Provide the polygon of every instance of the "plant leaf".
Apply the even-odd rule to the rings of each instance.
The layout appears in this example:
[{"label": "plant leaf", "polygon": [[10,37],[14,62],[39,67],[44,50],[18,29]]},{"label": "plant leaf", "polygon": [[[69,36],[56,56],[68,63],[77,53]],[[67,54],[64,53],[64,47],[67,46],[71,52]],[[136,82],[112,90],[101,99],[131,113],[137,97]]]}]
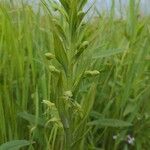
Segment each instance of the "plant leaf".
[{"label": "plant leaf", "polygon": [[19,115],[18,116],[28,121],[33,124],[37,124],[43,126],[45,126],[46,121],[42,118],[38,118],[38,121],[35,115],[30,114],[26,112],[21,112],[17,114]]},{"label": "plant leaf", "polygon": [[68,68],[67,70],[68,66],[68,58],[62,43],[63,43],[58,36],[59,35],[54,34],[54,42],[55,46],[54,44],[55,48],[55,54],[56,58],[58,61],[63,67],[66,73],[67,73]]},{"label": "plant leaf", "polygon": [[107,57],[118,54],[119,53],[126,51],[124,50],[126,49],[121,49],[117,48],[119,49],[111,49],[105,50],[107,49],[102,50],[98,50],[97,48],[97,51],[93,56],[94,59],[99,59],[100,58]]},{"label": "plant leaf", "polygon": [[93,106],[95,98],[96,90],[96,86],[97,85],[93,84],[90,89],[86,97],[83,99],[82,104],[83,113],[87,115],[89,115],[90,112]]},{"label": "plant leaf", "polygon": [[89,126],[94,125],[104,127],[128,127],[133,125],[129,122],[123,121],[124,120],[111,119],[107,119],[103,118],[105,119],[102,118],[97,120],[87,123],[89,124],[87,125],[91,125]]},{"label": "plant leaf", "polygon": [[0,146],[0,150],[18,150],[23,147],[27,146],[33,143],[34,142],[32,142],[25,140],[12,140],[14,141],[10,141],[5,143]]}]

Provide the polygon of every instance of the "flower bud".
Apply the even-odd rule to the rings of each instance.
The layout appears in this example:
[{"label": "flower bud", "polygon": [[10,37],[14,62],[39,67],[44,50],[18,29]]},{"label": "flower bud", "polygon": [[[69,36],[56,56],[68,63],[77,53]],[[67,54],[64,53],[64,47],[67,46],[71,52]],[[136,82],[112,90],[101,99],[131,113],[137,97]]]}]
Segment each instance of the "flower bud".
[{"label": "flower bud", "polygon": [[92,70],[94,71],[89,70],[87,71],[85,71],[85,75],[88,76],[95,76],[100,74],[101,73],[97,70]]},{"label": "flower bud", "polygon": [[47,100],[43,100],[43,103],[47,105],[49,107],[54,107],[55,105],[55,104]]},{"label": "flower bud", "polygon": [[87,48],[89,44],[89,42],[87,41],[85,41],[81,44],[80,49],[85,48]]},{"label": "flower bud", "polygon": [[51,53],[45,53],[45,56],[47,59],[48,60],[54,59],[56,57]]},{"label": "flower bud", "polygon": [[52,65],[50,65],[49,68],[50,72],[58,74],[61,72]]},{"label": "flower bud", "polygon": [[65,91],[64,94],[65,97],[70,98],[73,96],[73,95],[71,91]]},{"label": "flower bud", "polygon": [[78,17],[80,17],[82,19],[85,15],[86,14],[82,11],[79,11],[78,13]]}]

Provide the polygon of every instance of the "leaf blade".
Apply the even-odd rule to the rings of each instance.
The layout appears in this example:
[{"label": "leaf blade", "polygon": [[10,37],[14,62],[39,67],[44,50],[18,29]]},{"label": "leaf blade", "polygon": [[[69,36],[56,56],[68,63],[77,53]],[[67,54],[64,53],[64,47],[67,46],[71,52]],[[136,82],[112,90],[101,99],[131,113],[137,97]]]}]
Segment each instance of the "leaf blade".
[{"label": "leaf blade", "polygon": [[129,122],[127,122],[122,120],[114,119],[110,119],[102,118],[94,121],[92,121],[87,124],[91,126],[95,125],[103,127],[128,127],[133,125]]},{"label": "leaf blade", "polygon": [[10,141],[5,143],[0,146],[0,150],[18,150],[23,147],[27,146],[33,143],[34,142],[32,142],[25,140],[12,140],[14,141]]}]

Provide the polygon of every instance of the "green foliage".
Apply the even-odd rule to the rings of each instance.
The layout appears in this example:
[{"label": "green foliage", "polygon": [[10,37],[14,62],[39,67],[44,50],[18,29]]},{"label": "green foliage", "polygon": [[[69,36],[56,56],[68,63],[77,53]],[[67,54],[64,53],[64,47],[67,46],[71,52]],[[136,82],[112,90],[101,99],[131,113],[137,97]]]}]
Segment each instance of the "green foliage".
[{"label": "green foliage", "polygon": [[[140,17],[138,14],[138,5],[135,1],[130,0],[128,9],[127,18],[116,18],[114,15],[115,0],[113,0],[110,14],[106,16],[105,14],[93,18],[87,17],[88,13],[92,6],[85,12],[84,8],[88,1],[86,0],[61,0],[58,2],[51,0],[42,0],[36,13],[26,2],[20,3],[10,2],[5,0],[0,2],[0,104],[0,149],[9,149],[13,149],[46,150],[96,150],[100,149],[111,150],[120,150],[124,149],[131,150],[148,150],[150,146],[149,140],[150,136],[150,106],[149,104],[150,94],[150,26],[149,17]],[[28,139],[28,141],[24,140],[15,140],[18,139]]]},{"label": "green foliage", "polygon": [[26,140],[15,140],[13,141],[12,141],[5,143],[0,146],[0,150],[18,150],[23,147],[27,146],[31,144],[32,143]]},{"label": "green foliage", "polygon": [[103,119],[96,120],[88,123],[88,125],[96,125],[100,127],[127,127],[132,125],[132,124],[121,120],[113,119],[109,119],[101,118]]}]

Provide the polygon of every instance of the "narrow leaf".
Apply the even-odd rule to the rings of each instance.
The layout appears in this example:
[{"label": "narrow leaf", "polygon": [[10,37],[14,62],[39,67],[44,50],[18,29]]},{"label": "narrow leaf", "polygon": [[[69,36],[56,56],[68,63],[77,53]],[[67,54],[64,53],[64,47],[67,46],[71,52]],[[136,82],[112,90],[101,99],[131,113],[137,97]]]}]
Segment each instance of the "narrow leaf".
[{"label": "narrow leaf", "polygon": [[58,61],[63,67],[65,71],[66,73],[68,69],[67,70],[68,64],[68,59],[67,55],[63,46],[63,43],[58,36],[59,35],[54,34],[54,42],[55,46],[54,44],[55,48],[55,54],[56,58]]},{"label": "narrow leaf", "polygon": [[88,125],[91,125],[89,126],[94,125],[102,127],[128,127],[133,125],[129,122],[123,121],[124,120],[110,119],[105,119],[101,118],[101,119],[96,120],[88,123]]},{"label": "narrow leaf", "polygon": [[117,48],[119,49],[111,49],[105,50],[107,49],[103,50],[98,50],[97,48],[97,51],[93,56],[94,59],[99,59],[100,58],[107,57],[118,54],[125,51],[125,49],[121,49]]},{"label": "narrow leaf", "polygon": [[37,124],[43,126],[44,126],[46,122],[43,118],[39,118],[37,119],[35,115],[30,114],[26,112],[21,112],[17,114],[19,115],[18,116],[28,121],[33,124]]},{"label": "narrow leaf", "polygon": [[3,144],[0,146],[0,150],[18,150],[23,147],[27,146],[33,143],[34,142],[32,142],[25,140],[12,140],[14,141],[7,142]]},{"label": "narrow leaf", "polygon": [[95,98],[96,89],[96,85],[94,84],[93,84],[90,89],[87,95],[83,100],[82,103],[82,107],[84,114],[88,115],[90,112],[93,106]]}]

